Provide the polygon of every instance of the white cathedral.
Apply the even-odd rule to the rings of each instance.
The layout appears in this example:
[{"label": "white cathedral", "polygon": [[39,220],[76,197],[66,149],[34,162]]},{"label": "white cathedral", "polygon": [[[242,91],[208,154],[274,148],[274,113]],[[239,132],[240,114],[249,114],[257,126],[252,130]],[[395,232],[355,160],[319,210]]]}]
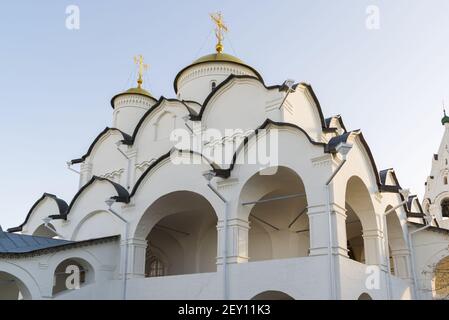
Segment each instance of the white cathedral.
[{"label": "white cathedral", "polygon": [[449,117],[442,118],[445,132],[438,154],[434,155],[423,204],[400,185],[393,169],[379,170],[362,132],[347,130],[340,115],[325,118],[318,99],[309,84],[287,81],[279,85],[268,86],[258,71],[239,59],[223,52],[222,38],[225,27],[219,14],[214,17],[218,42],[215,53],[200,58],[180,71],[174,81],[175,98],[155,97],[143,88],[142,77],[145,67],[141,55],[136,60],[139,67],[138,86],[112,97],[112,125],[100,132],[84,153],[68,163],[70,169],[79,173],[79,191],[67,202],[56,195],[44,193],[30,209],[20,226],[0,231],[0,299],[257,299],[447,299],[449,294]]}]

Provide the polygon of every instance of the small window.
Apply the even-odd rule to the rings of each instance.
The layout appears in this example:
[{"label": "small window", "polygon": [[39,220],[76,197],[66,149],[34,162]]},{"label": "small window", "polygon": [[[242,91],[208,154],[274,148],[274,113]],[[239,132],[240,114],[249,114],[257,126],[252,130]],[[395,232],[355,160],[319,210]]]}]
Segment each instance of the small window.
[{"label": "small window", "polygon": [[447,198],[443,200],[441,204],[442,216],[446,218],[449,218],[449,198]]},{"label": "small window", "polygon": [[165,267],[162,261],[158,258],[154,256],[150,259],[150,261],[149,272],[148,277],[160,277],[165,275]]},{"label": "small window", "polygon": [[448,165],[448,159],[445,159],[445,165]]},{"label": "small window", "polygon": [[446,175],[444,178],[444,185],[447,185],[448,183],[448,178]]},{"label": "small window", "polygon": [[215,90],[215,89],[217,86],[217,84],[215,80],[211,81],[211,91]]}]

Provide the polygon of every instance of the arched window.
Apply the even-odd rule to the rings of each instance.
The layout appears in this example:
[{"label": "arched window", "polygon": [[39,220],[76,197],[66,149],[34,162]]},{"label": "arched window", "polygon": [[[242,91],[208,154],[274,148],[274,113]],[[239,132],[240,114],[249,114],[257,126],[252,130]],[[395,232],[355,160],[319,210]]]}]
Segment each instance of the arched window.
[{"label": "arched window", "polygon": [[449,198],[445,198],[441,203],[441,208],[443,218],[444,217],[449,217]]},{"label": "arched window", "polygon": [[163,262],[157,257],[156,256],[152,256],[149,260],[149,264],[148,277],[157,277],[164,276],[165,274],[165,266]]},{"label": "arched window", "polygon": [[94,282],[94,273],[93,269],[90,264],[86,261],[82,259],[74,258],[70,258],[60,263],[55,270],[54,275],[53,291],[53,295],[60,293],[67,290],[71,290],[78,289],[82,286],[86,284]]},{"label": "arched window", "polygon": [[215,90],[215,89],[217,85],[216,81],[214,80],[212,81],[211,82],[211,91]]}]

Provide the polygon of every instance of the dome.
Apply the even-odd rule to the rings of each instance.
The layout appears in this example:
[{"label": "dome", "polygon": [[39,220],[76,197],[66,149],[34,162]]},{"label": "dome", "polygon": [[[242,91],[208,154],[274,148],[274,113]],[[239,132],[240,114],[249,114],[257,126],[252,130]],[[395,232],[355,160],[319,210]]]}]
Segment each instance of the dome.
[{"label": "dome", "polygon": [[236,57],[228,54],[222,53],[213,53],[215,54],[210,54],[202,57],[194,61],[193,64],[201,63],[206,62],[232,62],[241,64],[245,64],[243,61]]},{"label": "dome", "polygon": [[445,110],[444,112],[444,116],[441,121],[442,125],[446,125],[444,124],[449,123],[449,117],[447,116]]},{"label": "dome", "polygon": [[134,87],[136,88],[131,88],[122,93],[125,94],[139,94],[149,96],[147,97],[152,97],[152,96],[148,91],[144,89],[139,87]]},{"label": "dome", "polygon": [[144,89],[139,86],[137,87],[131,88],[125,91],[114,96],[111,100],[111,104],[114,109],[114,100],[120,96],[126,95],[129,94],[135,94],[155,99],[151,94],[151,93]]},{"label": "dome", "polygon": [[252,67],[248,65],[240,59],[232,55],[221,52],[214,52],[216,53],[209,54],[201,57],[192,62],[192,63],[181,70],[177,75],[174,81],[174,89],[177,94],[178,92],[178,81],[183,74],[188,70],[194,67],[205,64],[218,63],[231,63],[238,66],[241,72],[237,74],[245,74],[254,76],[260,79],[262,79],[261,75]]}]

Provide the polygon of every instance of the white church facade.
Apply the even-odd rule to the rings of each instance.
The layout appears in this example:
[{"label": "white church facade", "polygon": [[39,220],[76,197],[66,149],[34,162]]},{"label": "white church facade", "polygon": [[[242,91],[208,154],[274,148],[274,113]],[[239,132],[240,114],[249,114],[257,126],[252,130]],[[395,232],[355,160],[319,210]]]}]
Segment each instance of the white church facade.
[{"label": "white church facade", "polygon": [[417,198],[401,187],[393,169],[379,171],[369,147],[361,132],[347,130],[341,116],[324,117],[318,98],[309,84],[287,82],[269,87],[258,71],[234,56],[223,53],[221,17],[217,17],[217,49],[215,53],[200,58],[179,72],[174,81],[175,97],[157,99],[142,87],[143,58],[138,57],[139,73],[138,86],[112,97],[112,124],[98,135],[84,154],[69,163],[70,168],[79,172],[79,190],[69,202],[46,192],[32,207],[20,226],[0,232],[0,299],[375,299],[443,299],[449,294],[449,281],[440,270],[447,265],[449,240],[449,201],[448,168],[449,120],[444,123],[446,133],[427,182],[426,196],[422,206]]}]

